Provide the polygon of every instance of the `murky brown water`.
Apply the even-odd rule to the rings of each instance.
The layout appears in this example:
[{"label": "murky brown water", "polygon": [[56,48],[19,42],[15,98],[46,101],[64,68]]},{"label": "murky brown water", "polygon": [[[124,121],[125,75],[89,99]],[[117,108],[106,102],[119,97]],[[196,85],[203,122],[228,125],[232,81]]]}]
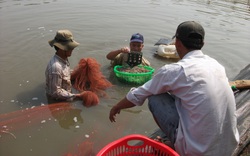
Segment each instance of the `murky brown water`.
[{"label": "murky brown water", "polygon": [[[206,34],[203,52],[213,57],[225,66],[229,78],[233,78],[242,68],[249,64],[250,35],[250,16],[249,1],[245,0],[237,1],[175,0],[139,0],[135,1],[129,0],[70,0],[0,0],[0,85],[0,115],[32,108],[36,108],[48,103],[44,92],[45,78],[44,71],[49,60],[54,54],[54,49],[49,46],[47,41],[53,38],[58,29],[69,29],[73,32],[75,39],[82,44],[74,51],[70,61],[72,69],[82,57],[94,57],[100,62],[102,72],[115,86],[107,91],[109,99],[102,98],[98,106],[87,108],[83,107],[80,101],[73,102],[74,109],[56,115],[48,108],[36,112],[27,110],[26,116],[23,115],[7,121],[14,123],[16,129],[8,133],[0,133],[0,155],[7,156],[26,155],[45,156],[60,156],[68,152],[74,152],[82,142],[91,142],[93,146],[93,155],[105,145],[114,140],[131,133],[138,133],[147,135],[153,131],[156,127],[146,105],[121,112],[117,119],[117,123],[109,123],[108,114],[111,107],[127,93],[131,86],[127,86],[118,82],[109,69],[109,62],[105,57],[108,52],[128,45],[131,34],[138,32],[142,33],[145,38],[144,56],[149,59],[155,69],[174,61],[156,57],[154,54],[157,47],[153,45],[161,38],[169,38],[173,36],[178,24],[186,20],[196,20],[204,26]],[[5,119],[1,124],[0,130],[8,128],[4,125]]]}]

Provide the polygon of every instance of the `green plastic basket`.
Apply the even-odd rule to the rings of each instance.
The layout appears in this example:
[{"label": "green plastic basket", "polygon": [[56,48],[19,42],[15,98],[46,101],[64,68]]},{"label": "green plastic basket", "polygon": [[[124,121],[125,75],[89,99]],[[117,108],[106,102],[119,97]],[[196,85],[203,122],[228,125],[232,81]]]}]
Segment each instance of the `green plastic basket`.
[{"label": "green plastic basket", "polygon": [[143,84],[152,78],[154,72],[154,68],[153,68],[149,66],[142,66],[140,65],[139,67],[149,70],[149,72],[140,73],[136,73],[122,72],[117,69],[124,67],[122,66],[118,65],[114,67],[114,71],[116,76],[119,81],[124,83],[129,84],[139,85]]}]

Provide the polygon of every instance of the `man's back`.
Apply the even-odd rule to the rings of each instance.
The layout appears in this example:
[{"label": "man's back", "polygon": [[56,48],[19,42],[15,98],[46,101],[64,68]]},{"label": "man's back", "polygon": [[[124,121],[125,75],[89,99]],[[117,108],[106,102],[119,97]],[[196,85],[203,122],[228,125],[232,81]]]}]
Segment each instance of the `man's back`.
[{"label": "man's back", "polygon": [[200,155],[204,153],[204,155],[230,155],[236,147],[238,138],[238,133],[236,127],[235,101],[234,98],[233,93],[229,85],[224,68],[215,60],[203,54],[200,50],[190,52],[180,61],[176,64],[180,66],[180,72],[178,72],[176,83],[171,89],[171,93],[176,96],[176,106],[180,117],[180,121],[175,146],[180,155]]}]

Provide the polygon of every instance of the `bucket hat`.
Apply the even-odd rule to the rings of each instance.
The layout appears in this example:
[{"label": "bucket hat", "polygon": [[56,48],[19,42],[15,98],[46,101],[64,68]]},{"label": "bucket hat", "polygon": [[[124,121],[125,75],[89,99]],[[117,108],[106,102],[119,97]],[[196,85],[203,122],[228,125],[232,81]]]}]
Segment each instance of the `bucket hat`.
[{"label": "bucket hat", "polygon": [[61,49],[67,51],[72,50],[80,44],[73,39],[73,34],[68,30],[58,30],[54,39],[49,41],[48,42],[51,47],[56,46]]}]

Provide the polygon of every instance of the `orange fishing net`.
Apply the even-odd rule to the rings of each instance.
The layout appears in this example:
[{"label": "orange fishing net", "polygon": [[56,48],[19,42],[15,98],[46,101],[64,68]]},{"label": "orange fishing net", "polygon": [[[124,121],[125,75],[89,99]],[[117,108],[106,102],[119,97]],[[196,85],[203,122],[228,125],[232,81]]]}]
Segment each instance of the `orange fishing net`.
[{"label": "orange fishing net", "polygon": [[0,114],[0,134],[3,133],[12,135],[15,138],[14,134],[12,132],[16,130],[21,128],[25,128],[29,125],[30,127],[32,124],[36,124],[45,122],[49,118],[53,116],[57,116],[57,115],[62,113],[62,112],[74,110],[74,107],[69,103],[53,103],[55,104],[43,105],[16,111],[4,114]]},{"label": "orange fishing net", "polygon": [[64,156],[90,156],[95,155],[94,150],[94,144],[90,141],[85,141],[81,143],[80,143],[77,148],[75,152],[68,153],[63,155]]},{"label": "orange fishing net", "polygon": [[78,65],[73,71],[71,75],[71,80],[74,81],[73,87],[79,91],[81,92],[86,91],[82,95],[83,104],[86,106],[90,106],[95,105],[99,103],[99,99],[98,96],[105,96],[107,95],[104,90],[112,86],[112,85],[105,77],[101,72],[100,69],[100,64],[93,58],[85,58],[87,59],[82,58],[79,62]]},{"label": "orange fishing net", "polygon": [[82,98],[84,106],[88,107],[96,105],[99,103],[99,99],[97,95],[93,92],[91,91],[85,91],[82,96]]}]

